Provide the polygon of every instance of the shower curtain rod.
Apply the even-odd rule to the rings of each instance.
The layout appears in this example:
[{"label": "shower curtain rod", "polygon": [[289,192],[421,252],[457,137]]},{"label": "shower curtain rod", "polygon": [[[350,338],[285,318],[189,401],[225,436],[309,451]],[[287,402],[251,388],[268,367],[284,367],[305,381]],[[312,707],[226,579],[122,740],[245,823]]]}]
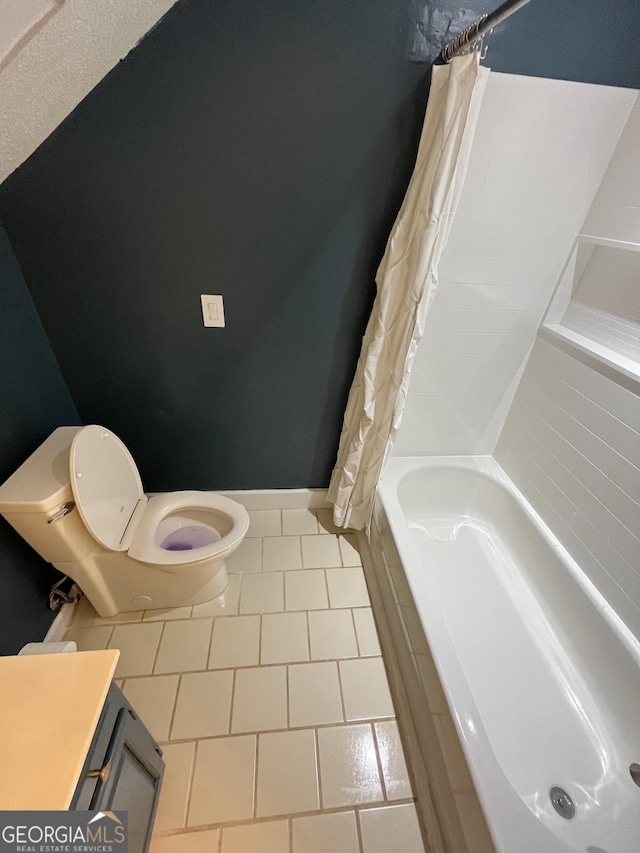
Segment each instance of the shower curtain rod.
[{"label": "shower curtain rod", "polygon": [[483,15],[475,22],[460,33],[441,50],[440,58],[447,63],[455,56],[461,55],[472,51],[479,40],[511,15],[531,1],[529,0],[507,0],[493,12],[488,15]]}]

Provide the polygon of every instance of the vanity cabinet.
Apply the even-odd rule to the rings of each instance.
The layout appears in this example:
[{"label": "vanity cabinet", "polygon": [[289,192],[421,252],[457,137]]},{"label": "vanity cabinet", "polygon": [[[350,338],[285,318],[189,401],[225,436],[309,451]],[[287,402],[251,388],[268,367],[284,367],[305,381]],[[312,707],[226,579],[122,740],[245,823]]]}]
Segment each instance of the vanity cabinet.
[{"label": "vanity cabinet", "polygon": [[0,811],[127,810],[128,816],[129,853],[144,853],[148,850],[164,769],[162,753],[134,709],[113,682],[120,651],[111,650],[0,657]]},{"label": "vanity cabinet", "polygon": [[71,803],[70,809],[110,811],[126,810],[128,814],[129,853],[145,853],[149,845],[164,769],[161,750],[118,687],[112,682]]}]

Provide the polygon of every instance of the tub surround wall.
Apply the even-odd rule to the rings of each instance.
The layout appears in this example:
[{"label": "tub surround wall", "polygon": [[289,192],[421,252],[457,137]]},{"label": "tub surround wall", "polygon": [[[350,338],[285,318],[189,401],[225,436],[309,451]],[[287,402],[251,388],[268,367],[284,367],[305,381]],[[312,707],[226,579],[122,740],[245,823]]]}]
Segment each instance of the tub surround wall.
[{"label": "tub surround wall", "polygon": [[439,286],[415,359],[405,413],[393,453],[398,456],[489,453],[493,451],[538,328],[570,248],[586,216],[637,95],[635,91],[562,81],[492,73],[487,85],[462,196],[452,232],[440,264]]},{"label": "tub surround wall", "polygon": [[603,239],[612,239],[640,244],[640,168],[639,164],[640,132],[640,99],[638,97],[605,174],[596,196],[582,228],[583,233]]},{"label": "tub surround wall", "polygon": [[[60,423],[79,424],[78,415],[45,335],[4,231],[0,227],[0,362],[3,366],[0,384],[0,482],[4,481]],[[15,654],[26,642],[42,640],[55,616],[47,607],[47,596],[50,585],[61,575],[41,559],[5,521],[0,517],[0,654]]]},{"label": "tub surround wall", "polygon": [[633,632],[640,638],[640,542],[636,537],[640,515],[640,438],[637,431],[640,424],[640,398],[594,368],[539,338],[534,347],[495,453],[496,459]]},{"label": "tub surround wall", "polygon": [[618,247],[597,246],[594,253],[598,260],[590,263],[574,292],[572,303],[561,322],[563,326],[572,328],[591,339],[607,346],[640,364],[640,289],[638,285],[638,271],[640,264],[640,184],[640,96],[631,113],[582,229],[582,233],[597,240],[615,240],[627,245],[627,251]]},{"label": "tub surround wall", "polygon": [[[640,386],[576,351],[546,339],[544,331],[538,337],[495,452],[496,458],[587,574],[636,635],[640,638],[640,542],[637,537],[640,514]],[[630,116],[581,231],[593,237],[640,244],[640,105],[637,101]]]},{"label": "tub surround wall", "polygon": [[622,355],[632,370],[632,363],[640,365],[640,286],[640,252],[632,249],[589,244],[584,238],[579,245],[578,251],[588,247],[591,253],[586,269],[580,274],[578,268],[574,274],[574,287],[570,302],[561,318],[560,325],[563,329],[572,331],[603,347],[608,351]]}]

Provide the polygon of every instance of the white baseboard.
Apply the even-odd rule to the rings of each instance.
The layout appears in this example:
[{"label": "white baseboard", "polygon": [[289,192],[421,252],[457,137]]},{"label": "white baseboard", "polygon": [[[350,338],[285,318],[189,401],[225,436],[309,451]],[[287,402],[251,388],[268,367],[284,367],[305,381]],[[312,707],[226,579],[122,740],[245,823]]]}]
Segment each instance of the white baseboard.
[{"label": "white baseboard", "polygon": [[68,603],[62,605],[56,617],[52,623],[43,641],[45,643],[52,643],[62,641],[67,630],[70,626],[73,620],[76,605],[73,603]]},{"label": "white baseboard", "polygon": [[[267,489],[265,490],[215,490],[217,493],[236,501],[241,504],[248,510],[277,509],[318,509],[332,506],[327,500],[327,489]],[[148,497],[163,493],[149,492]]]},{"label": "white baseboard", "polygon": [[219,492],[224,496],[236,501],[241,504],[248,510],[277,509],[315,509],[328,507],[326,489],[279,489],[277,490],[231,490]]}]

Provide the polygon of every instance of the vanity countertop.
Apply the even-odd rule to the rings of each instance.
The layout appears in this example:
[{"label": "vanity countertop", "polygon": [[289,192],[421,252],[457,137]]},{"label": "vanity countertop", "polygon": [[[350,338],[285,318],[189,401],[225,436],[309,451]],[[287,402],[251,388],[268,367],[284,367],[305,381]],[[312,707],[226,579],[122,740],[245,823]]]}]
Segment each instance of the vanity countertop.
[{"label": "vanity countertop", "polygon": [[103,707],[119,655],[117,650],[0,657],[0,810],[65,810],[69,807]]}]

